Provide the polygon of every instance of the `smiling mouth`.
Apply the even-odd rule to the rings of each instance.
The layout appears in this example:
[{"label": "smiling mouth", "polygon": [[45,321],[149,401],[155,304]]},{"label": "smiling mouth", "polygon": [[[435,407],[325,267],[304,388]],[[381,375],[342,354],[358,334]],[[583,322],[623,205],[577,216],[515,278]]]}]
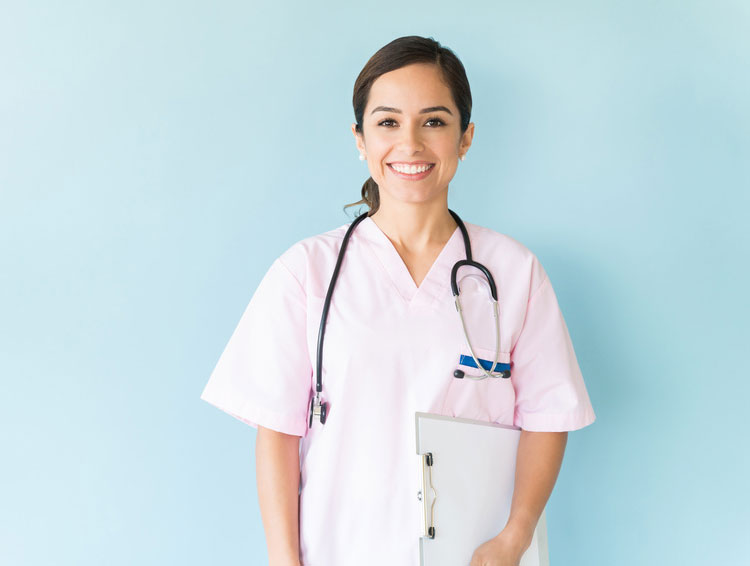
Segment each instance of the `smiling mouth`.
[{"label": "smiling mouth", "polygon": [[388,167],[394,171],[402,175],[412,175],[417,176],[429,171],[434,167],[435,163],[404,164],[395,163],[387,163]]}]

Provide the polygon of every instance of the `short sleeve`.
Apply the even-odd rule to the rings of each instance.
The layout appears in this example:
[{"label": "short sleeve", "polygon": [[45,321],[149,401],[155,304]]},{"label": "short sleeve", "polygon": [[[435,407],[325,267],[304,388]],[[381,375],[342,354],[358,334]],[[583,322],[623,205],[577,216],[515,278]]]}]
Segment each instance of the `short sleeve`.
[{"label": "short sleeve", "polygon": [[256,429],[258,425],[291,435],[305,436],[307,428],[307,415],[312,383],[312,369],[306,343],[306,294],[301,284],[280,258],[277,258],[266,273],[252,297],[201,394],[202,399]]},{"label": "short sleeve", "polygon": [[549,278],[535,259],[543,280],[530,297],[522,329],[511,353],[512,375],[516,396],[514,425],[524,430],[558,432],[580,429],[594,422],[595,416],[577,360],[569,333]]}]

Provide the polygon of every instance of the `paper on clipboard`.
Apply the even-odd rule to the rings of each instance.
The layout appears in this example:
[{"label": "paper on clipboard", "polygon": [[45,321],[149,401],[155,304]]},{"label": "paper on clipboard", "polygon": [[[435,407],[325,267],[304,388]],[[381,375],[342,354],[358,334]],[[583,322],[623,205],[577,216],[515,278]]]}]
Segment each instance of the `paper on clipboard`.
[{"label": "paper on clipboard", "polygon": [[[416,412],[415,418],[419,484],[418,502],[421,515],[420,566],[447,566],[468,565],[476,548],[499,533],[505,526],[509,517],[515,477],[515,461],[521,430],[515,427],[436,414]],[[549,566],[545,513],[542,512],[530,545],[520,561],[520,566]]]}]

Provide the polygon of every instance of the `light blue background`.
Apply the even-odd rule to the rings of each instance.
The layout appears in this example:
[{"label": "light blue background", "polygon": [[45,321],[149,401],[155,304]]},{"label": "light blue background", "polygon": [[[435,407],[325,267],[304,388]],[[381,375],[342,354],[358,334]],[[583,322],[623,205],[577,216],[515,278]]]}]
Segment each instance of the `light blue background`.
[{"label": "light blue background", "polygon": [[747,2],[433,2],[425,4],[329,2],[3,2],[0,24],[0,398],[0,563],[10,565],[146,565],[263,564],[267,556],[256,494],[253,429],[199,400],[200,393],[261,277],[274,258],[296,241],[350,222],[341,206],[357,199],[366,174],[350,133],[352,85],[363,64],[380,46],[401,35],[429,35],[456,51],[467,69],[474,99],[475,142],[451,184],[449,204],[466,220],[507,233],[533,250],[551,275],[598,418],[594,425],[570,434],[566,457],[547,510],[553,566],[747,564],[748,502],[748,289],[750,154],[750,8]]}]

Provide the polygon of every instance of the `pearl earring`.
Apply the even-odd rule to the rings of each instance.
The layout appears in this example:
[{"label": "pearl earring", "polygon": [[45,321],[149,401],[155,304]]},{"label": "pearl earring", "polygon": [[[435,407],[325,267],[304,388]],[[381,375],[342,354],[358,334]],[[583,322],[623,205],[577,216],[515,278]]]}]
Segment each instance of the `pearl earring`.
[{"label": "pearl earring", "polygon": [[364,160],[366,159],[365,155],[361,154],[360,153],[359,158],[360,160]]},{"label": "pearl earring", "polygon": [[460,160],[463,161],[465,160],[465,155],[461,155],[463,156],[460,156]]}]

